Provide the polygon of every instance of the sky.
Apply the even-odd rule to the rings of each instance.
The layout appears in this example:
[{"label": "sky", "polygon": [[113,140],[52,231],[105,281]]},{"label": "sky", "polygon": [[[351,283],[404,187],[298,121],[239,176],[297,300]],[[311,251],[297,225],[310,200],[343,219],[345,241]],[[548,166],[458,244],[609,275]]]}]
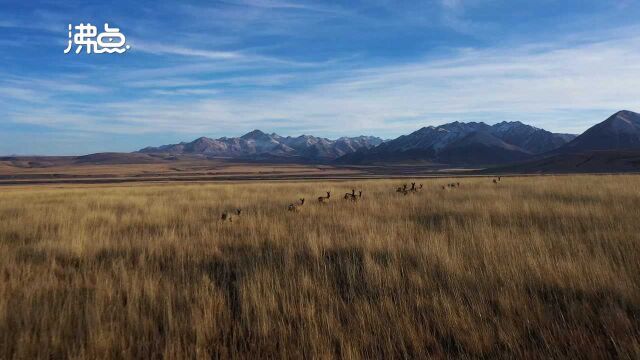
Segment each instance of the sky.
[{"label": "sky", "polygon": [[[286,135],[309,134],[331,138],[343,136],[374,135],[389,139],[424,127],[455,121],[482,121],[492,124],[503,121],[519,121],[555,132],[580,133],[621,109],[640,111],[640,1],[630,0],[425,0],[307,1],[283,0],[170,1],[28,1],[0,0],[0,155],[71,155],[110,151],[133,151],[144,147],[192,140],[198,137],[238,136],[255,129]],[[68,44],[68,26],[90,23],[103,32],[105,23],[120,29],[131,49],[121,54],[63,53]]]}]

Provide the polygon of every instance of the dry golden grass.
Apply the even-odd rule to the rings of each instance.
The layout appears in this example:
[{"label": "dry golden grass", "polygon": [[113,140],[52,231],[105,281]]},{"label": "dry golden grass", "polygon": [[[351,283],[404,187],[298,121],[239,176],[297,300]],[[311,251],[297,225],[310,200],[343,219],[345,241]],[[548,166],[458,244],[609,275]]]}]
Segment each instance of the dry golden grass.
[{"label": "dry golden grass", "polygon": [[[0,188],[0,358],[246,357],[341,357],[346,358],[417,357],[599,358],[606,357],[640,358],[640,176],[577,176],[563,177],[505,178],[496,186],[487,178],[459,179],[460,189],[440,190],[449,179],[422,180],[426,187],[421,193],[404,196],[393,192],[399,181],[258,183],[53,189],[38,186],[30,189]],[[243,207],[243,216],[232,223],[219,221],[221,212]],[[363,199],[355,204],[340,198],[353,186],[364,191]],[[302,196],[308,201],[299,213],[288,213],[286,206]],[[331,202],[323,207],[315,199],[332,190]]]}]

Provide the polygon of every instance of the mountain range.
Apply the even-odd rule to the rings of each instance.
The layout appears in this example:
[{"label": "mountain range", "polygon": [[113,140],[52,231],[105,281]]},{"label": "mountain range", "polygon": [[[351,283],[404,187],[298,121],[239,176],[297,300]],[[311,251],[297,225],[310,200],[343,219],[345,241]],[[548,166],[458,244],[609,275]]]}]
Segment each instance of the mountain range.
[{"label": "mountain range", "polygon": [[[562,163],[566,155],[584,154],[595,151],[628,151],[640,151],[640,114],[629,111],[619,111],[601,123],[597,124],[579,136],[561,133],[554,133],[515,121],[490,125],[480,122],[454,122],[441,125],[424,127],[412,133],[387,141],[377,137],[364,136],[348,138],[344,137],[334,140],[307,135],[295,137],[270,134],[255,130],[240,137],[214,139],[202,137],[191,142],[144,148],[138,152],[149,154],[193,154],[236,159],[263,161],[285,161],[328,162],[344,164],[425,163],[458,166],[494,166],[524,163],[532,164],[543,159],[552,157]],[[572,156],[571,159],[583,159],[582,156]]]},{"label": "mountain range", "polygon": [[184,142],[177,144],[165,145],[158,147],[148,147],[140,150],[141,153],[199,154],[215,157],[221,157],[254,160],[280,160],[318,162],[327,162],[358,150],[371,148],[379,145],[384,141],[380,138],[368,136],[350,137],[344,137],[334,140],[307,135],[303,135],[296,137],[284,137],[274,133],[267,134],[259,130],[254,130],[240,137],[229,138],[225,137],[217,139],[202,137],[188,143]]},{"label": "mountain range", "polygon": [[334,167],[376,174],[417,174],[456,168],[456,173],[467,167],[466,173],[511,173],[640,172],[640,114],[624,110],[615,113],[602,122],[593,126],[580,135],[554,133],[518,122],[503,122],[492,125],[475,122],[466,123],[455,122],[437,126],[424,127],[412,133],[390,140],[367,136],[345,137],[334,140],[307,135],[294,137],[269,134],[256,130],[239,137],[214,139],[202,137],[190,142],[145,148],[132,153],[99,153],[80,156],[12,156],[0,157],[0,176],[10,176],[26,169],[40,169],[94,165],[145,164],[185,164],[189,166],[218,159],[225,163],[241,162],[266,163],[298,163],[336,165],[345,165]]},{"label": "mountain range", "polygon": [[525,160],[539,154],[554,150],[574,139],[576,135],[554,133],[515,121],[516,122],[502,122],[491,126],[481,122],[473,122],[467,123],[455,122],[437,126],[424,127],[412,133],[384,143],[374,148],[361,150],[344,156],[336,161],[345,164],[350,163],[357,164],[376,163],[392,161],[428,161],[438,163],[464,165],[500,164]]}]

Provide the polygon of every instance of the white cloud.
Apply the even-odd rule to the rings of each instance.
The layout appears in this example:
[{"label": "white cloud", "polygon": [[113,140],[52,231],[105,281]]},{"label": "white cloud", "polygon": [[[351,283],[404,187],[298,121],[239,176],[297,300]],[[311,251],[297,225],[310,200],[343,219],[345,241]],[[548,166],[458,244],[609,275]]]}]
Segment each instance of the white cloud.
[{"label": "white cloud", "polygon": [[244,55],[236,52],[204,50],[175,46],[142,42],[137,40],[134,44],[135,50],[155,54],[164,54],[187,56],[194,57],[198,57],[215,60],[235,60],[244,58]]},{"label": "white cloud", "polygon": [[[268,131],[286,128],[288,132],[303,132],[329,136],[369,134],[391,137],[425,126],[456,120],[464,121],[483,120],[491,123],[506,120],[518,120],[555,131],[580,132],[618,109],[640,110],[640,36],[627,32],[633,36],[581,44],[545,44],[486,50],[461,50],[443,59],[428,59],[400,65],[360,69],[353,71],[339,67],[333,70],[331,80],[305,88],[259,90],[227,96],[216,88],[183,89],[178,100],[156,95],[145,99],[100,104],[99,114],[88,110],[80,113],[70,107],[74,103],[53,105],[58,118],[56,124],[51,124],[45,115],[34,116],[24,112],[11,116],[12,121],[45,124],[90,131],[138,133],[170,132],[187,134],[236,135],[257,127]],[[316,75],[317,68],[289,75],[293,81]],[[68,124],[64,123],[65,114],[75,114]],[[79,113],[86,117],[86,122],[78,122]],[[212,91],[212,97],[207,97],[205,91]],[[170,91],[163,87],[155,91]]]}]

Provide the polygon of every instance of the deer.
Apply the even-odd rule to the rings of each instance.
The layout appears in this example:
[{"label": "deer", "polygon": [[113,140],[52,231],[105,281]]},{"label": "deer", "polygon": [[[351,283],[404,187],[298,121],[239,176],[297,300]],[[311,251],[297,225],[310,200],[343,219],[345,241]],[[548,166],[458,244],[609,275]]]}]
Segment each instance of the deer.
[{"label": "deer", "polygon": [[[225,222],[227,221],[232,222],[233,220],[233,216],[232,212],[226,211],[222,213],[221,217],[221,221]],[[242,210],[238,208],[234,211],[237,217],[240,217]]]},{"label": "deer", "polygon": [[409,191],[416,193],[417,192],[422,190],[423,186],[423,184],[419,184],[418,188],[417,186],[416,188],[416,183],[411,183],[412,185],[411,189]]},{"label": "deer", "polygon": [[327,192],[327,196],[322,196],[318,197],[318,202],[322,204],[324,204],[329,200],[330,196],[330,192]]},{"label": "deer", "polygon": [[360,192],[357,194],[356,194],[354,189],[352,189],[352,193],[347,193],[345,194],[345,198],[346,200],[357,201],[361,198],[362,198],[362,191],[358,191]]},{"label": "deer", "polygon": [[499,180],[493,179],[493,183],[497,185],[498,181]]},{"label": "deer", "polygon": [[356,195],[355,192],[355,188],[354,190],[353,188],[351,193],[345,193],[344,198],[345,200],[352,199],[352,200],[354,199]]},{"label": "deer", "polygon": [[300,198],[302,199],[299,199],[299,203],[293,203],[288,205],[288,211],[294,212],[298,212],[300,209],[304,204],[305,199],[304,198]]},{"label": "deer", "polygon": [[403,186],[402,187],[398,187],[396,191],[397,192],[404,194],[402,195],[406,195],[408,194],[407,185],[408,184],[403,184]]}]

